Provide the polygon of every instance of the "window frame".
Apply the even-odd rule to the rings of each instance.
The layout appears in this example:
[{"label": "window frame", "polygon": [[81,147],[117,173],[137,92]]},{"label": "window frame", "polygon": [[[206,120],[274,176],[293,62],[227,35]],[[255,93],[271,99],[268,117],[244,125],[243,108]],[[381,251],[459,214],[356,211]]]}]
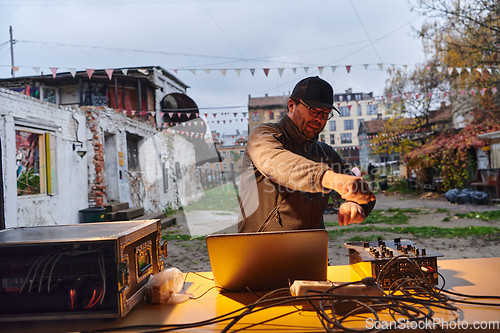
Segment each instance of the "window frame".
[{"label": "window frame", "polygon": [[[15,132],[16,160],[16,180],[17,196],[21,197],[29,195],[52,195],[57,194],[57,168],[55,131],[32,127],[16,124],[14,128]],[[33,135],[37,136],[36,149],[33,150],[33,163],[29,163],[30,157],[24,166],[28,165],[27,170],[34,170],[33,176],[36,178],[35,182],[36,186],[34,191],[29,188],[34,186],[26,186],[21,189],[20,186],[24,182],[19,178],[26,170],[20,171],[22,164],[18,161],[23,161],[24,157],[20,151],[20,141],[18,141],[18,132],[30,134],[23,140],[28,140],[29,136]]]}]

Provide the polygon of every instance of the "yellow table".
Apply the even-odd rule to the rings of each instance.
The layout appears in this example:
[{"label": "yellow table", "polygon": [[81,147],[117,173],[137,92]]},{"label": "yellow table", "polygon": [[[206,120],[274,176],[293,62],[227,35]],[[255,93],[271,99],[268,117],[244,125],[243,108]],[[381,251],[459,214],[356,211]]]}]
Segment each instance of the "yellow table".
[{"label": "yellow table", "polygon": [[[209,290],[205,295],[198,299],[175,305],[155,305],[139,304],[125,317],[110,321],[100,320],[43,321],[14,323],[0,323],[0,331],[11,332],[55,332],[82,331],[138,325],[159,325],[192,323],[210,319],[238,309],[257,300],[257,296],[250,293],[241,293],[221,294],[214,286],[213,282],[202,278],[194,274],[187,275],[186,292],[199,296]],[[499,278],[500,274],[500,258],[484,258],[479,259],[445,260],[438,261],[439,271],[446,279],[446,289],[465,294],[500,296]],[[278,306],[243,317],[230,331],[241,330],[261,332],[321,332],[323,329],[315,312],[311,311],[299,311],[295,306]],[[490,330],[481,330],[481,332],[500,331],[500,307],[492,307],[460,304],[454,303],[460,310],[458,317],[463,328],[466,321],[470,330],[475,323],[485,326],[489,325]],[[347,265],[342,266],[329,266],[328,271],[328,278],[333,281],[356,281],[360,277]],[[457,318],[456,314],[435,308],[434,319],[449,322]],[[197,332],[219,332],[229,321],[225,321],[217,325],[206,326],[190,329]],[[350,323],[360,328],[367,327],[366,317],[361,316]],[[381,320],[393,321],[390,317],[382,315]],[[199,273],[210,278],[211,272]],[[486,302],[500,302],[493,300],[482,300]]]}]

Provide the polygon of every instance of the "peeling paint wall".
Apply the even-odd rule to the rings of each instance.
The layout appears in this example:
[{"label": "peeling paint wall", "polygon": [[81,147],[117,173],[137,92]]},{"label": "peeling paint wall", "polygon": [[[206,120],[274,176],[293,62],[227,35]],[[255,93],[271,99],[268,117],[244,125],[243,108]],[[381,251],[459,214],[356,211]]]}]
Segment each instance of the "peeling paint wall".
[{"label": "peeling paint wall", "polygon": [[[153,127],[130,118],[123,114],[118,114],[115,110],[95,107],[84,107],[89,122],[88,137],[92,139],[92,143],[105,143],[105,135],[114,134],[114,140],[108,140],[117,146],[112,149],[105,148],[89,150],[89,188],[89,202],[97,202],[97,197],[104,191],[103,206],[107,204],[106,187],[118,188],[119,202],[128,202],[130,207],[137,206],[143,206],[146,212],[157,212],[169,207],[178,208],[180,204],[185,204],[201,197],[202,191],[196,171],[195,160],[195,151],[193,145],[179,135],[160,131]],[[129,171],[129,153],[127,147],[127,142],[131,137],[138,142],[138,169]],[[112,161],[117,161],[117,171],[110,175],[100,168],[104,163],[104,159],[108,163]],[[104,153],[111,151],[116,152],[116,156],[109,156]],[[181,173],[175,171],[176,162],[180,167]],[[99,182],[104,175],[104,183]]]},{"label": "peeling paint wall", "polygon": [[[5,228],[39,225],[68,224],[78,223],[79,219],[78,211],[88,207],[87,188],[87,156],[80,158],[73,149],[73,142],[80,141],[84,143],[83,148],[88,149],[86,145],[85,116],[83,112],[77,109],[62,107],[8,90],[0,88],[0,133],[2,148],[2,161],[4,186]],[[17,192],[16,147],[15,129],[24,129],[41,133],[49,133],[54,136],[55,158],[56,190],[51,194],[35,194],[19,196]]]}]

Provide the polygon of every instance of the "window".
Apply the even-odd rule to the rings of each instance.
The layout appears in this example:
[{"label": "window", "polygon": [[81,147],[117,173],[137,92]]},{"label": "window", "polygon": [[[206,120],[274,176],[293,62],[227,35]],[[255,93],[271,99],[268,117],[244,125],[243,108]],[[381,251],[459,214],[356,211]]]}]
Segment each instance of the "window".
[{"label": "window", "polygon": [[223,159],[225,159],[227,157],[226,152],[227,151],[223,151],[222,154]]},{"label": "window", "polygon": [[244,150],[240,150],[240,156],[243,157],[244,155]]},{"label": "window", "polygon": [[341,106],[339,112],[340,110],[340,115],[338,116],[342,117],[346,117],[350,116],[350,111],[348,107],[346,106]]},{"label": "window", "polygon": [[334,121],[329,121],[329,130],[332,131],[336,131],[336,121],[332,120]]},{"label": "window", "polygon": [[220,171],[221,167],[220,168],[220,163],[216,163],[215,165],[215,169],[216,171]]},{"label": "window", "polygon": [[349,94],[349,95],[346,96],[348,101],[351,101],[352,97],[353,96]]},{"label": "window", "polygon": [[357,105],[357,114],[358,116],[362,116],[362,109],[361,105]]},{"label": "window", "polygon": [[53,133],[45,133],[41,131],[22,129],[15,130],[16,140],[16,161],[17,183],[17,192],[19,196],[34,194],[49,194],[56,193],[56,175],[55,144],[55,137]]},{"label": "window", "polygon": [[342,133],[341,136],[341,143],[343,144],[348,143],[352,143],[352,140],[351,133]]},{"label": "window", "polygon": [[335,136],[334,134],[330,134],[330,144],[333,145],[335,144]]},{"label": "window", "polygon": [[223,171],[227,171],[228,169],[228,167],[227,162],[224,162],[223,165]]},{"label": "window", "polygon": [[127,135],[127,143],[128,165],[128,170],[131,171],[138,171],[139,169],[139,138],[135,136],[129,135]]},{"label": "window", "polygon": [[367,105],[367,115],[376,115],[378,112],[378,106],[375,104],[371,105]]},{"label": "window", "polygon": [[353,130],[354,128],[353,124],[353,120],[351,119],[347,120],[344,120],[344,130]]},{"label": "window", "polygon": [[269,111],[269,120],[274,120],[274,112],[273,111]]},{"label": "window", "polygon": [[179,162],[175,162],[175,167],[176,179],[182,179],[182,172],[181,167]]},{"label": "window", "polygon": [[42,88],[43,100],[52,103],[57,104],[57,92],[56,88],[44,87]]}]

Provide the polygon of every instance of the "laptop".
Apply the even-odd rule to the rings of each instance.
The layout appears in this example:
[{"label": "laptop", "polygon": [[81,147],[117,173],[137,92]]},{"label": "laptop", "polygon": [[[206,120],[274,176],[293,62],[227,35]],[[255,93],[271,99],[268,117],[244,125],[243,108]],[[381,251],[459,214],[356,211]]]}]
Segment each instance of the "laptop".
[{"label": "laptop", "polygon": [[207,235],[206,242],[215,284],[227,291],[265,291],[290,286],[294,280],[300,280],[327,281],[328,253],[328,234],[326,230],[320,229],[310,230],[250,233]]}]

